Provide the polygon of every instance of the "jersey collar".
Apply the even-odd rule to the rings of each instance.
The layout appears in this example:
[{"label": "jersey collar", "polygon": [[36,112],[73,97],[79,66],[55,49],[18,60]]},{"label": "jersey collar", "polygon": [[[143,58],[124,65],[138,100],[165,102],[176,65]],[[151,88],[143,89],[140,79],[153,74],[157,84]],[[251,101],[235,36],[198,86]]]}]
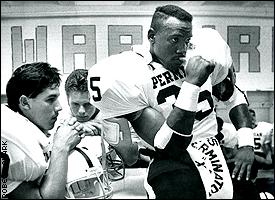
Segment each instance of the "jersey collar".
[{"label": "jersey collar", "polygon": [[150,52],[150,45],[149,43],[145,43],[141,45],[133,45],[132,47],[132,51],[143,57],[146,63],[149,64],[152,62],[153,62],[153,60],[152,56]]}]

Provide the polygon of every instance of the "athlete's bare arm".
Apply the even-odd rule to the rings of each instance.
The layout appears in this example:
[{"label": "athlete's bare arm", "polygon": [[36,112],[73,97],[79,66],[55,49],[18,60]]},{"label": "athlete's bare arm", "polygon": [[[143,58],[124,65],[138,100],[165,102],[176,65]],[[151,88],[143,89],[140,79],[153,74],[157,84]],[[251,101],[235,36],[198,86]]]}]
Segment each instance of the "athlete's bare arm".
[{"label": "athlete's bare arm", "polygon": [[[156,147],[155,138],[156,134],[162,129],[164,130],[164,136],[171,134],[171,137],[166,138],[163,140],[175,141],[180,145],[180,149],[186,149],[192,139],[191,134],[193,129],[193,125],[195,120],[196,111],[191,111],[187,110],[177,107],[178,104],[175,104],[175,106],[167,118],[167,120],[165,120],[164,116],[153,108],[145,108],[144,110],[133,113],[125,116],[130,122],[138,135],[151,145]],[[187,66],[185,70],[186,74],[186,79],[185,81],[199,88],[207,79],[215,67],[207,61],[203,59],[199,56],[197,56],[190,59]],[[191,103],[197,104],[197,100]],[[169,146],[169,142],[167,141],[166,145]],[[162,125],[167,125],[164,129]],[[185,90],[188,88],[183,88],[181,89]],[[174,131],[178,134],[173,134]]]},{"label": "athlete's bare arm", "polygon": [[157,132],[163,124],[165,122],[165,118],[164,117],[161,113],[154,109],[150,107],[148,107],[144,109],[131,114],[125,115],[125,117],[131,124],[138,135],[149,144],[154,147],[154,139]]},{"label": "athlete's bare arm", "polygon": [[[254,161],[254,152],[253,147],[249,146],[244,146],[240,148],[239,148],[234,158],[234,159],[228,161],[230,164],[230,162],[234,162],[235,163],[235,167],[233,171],[232,176],[233,178],[236,177],[240,180],[242,176],[246,176],[246,180],[250,178],[251,170],[252,165]],[[245,128],[247,127],[252,128],[252,122],[249,116],[249,113],[247,104],[241,104],[232,108],[229,113],[229,116],[232,122],[236,129],[237,131],[241,128]]]},{"label": "athlete's bare arm", "polygon": [[14,190],[8,194],[8,198],[13,199],[19,199],[17,198],[26,199],[49,199],[64,198],[65,194],[65,187],[67,179],[68,156],[71,150],[80,142],[81,138],[79,135],[82,131],[83,127],[80,123],[76,122],[75,118],[61,125],[57,132],[54,136],[53,143],[53,147],[51,153],[49,166],[40,183],[39,184],[37,180],[33,181],[24,181]]},{"label": "athlete's bare arm", "polygon": [[121,135],[122,133],[122,138],[117,145],[112,145],[115,149],[117,153],[121,156],[124,162],[129,166],[135,164],[138,159],[139,154],[138,150],[138,146],[137,143],[133,143],[132,139],[131,138],[131,134],[128,122],[125,118],[111,118],[106,121],[109,121],[114,122],[119,124]]}]

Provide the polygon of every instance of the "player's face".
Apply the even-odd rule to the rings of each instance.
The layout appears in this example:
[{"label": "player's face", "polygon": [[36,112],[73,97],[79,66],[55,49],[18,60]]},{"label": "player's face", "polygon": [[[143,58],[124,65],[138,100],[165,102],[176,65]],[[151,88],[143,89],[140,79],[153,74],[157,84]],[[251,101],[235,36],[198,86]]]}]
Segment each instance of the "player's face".
[{"label": "player's face", "polygon": [[90,102],[90,97],[88,92],[80,92],[74,91],[70,93],[68,97],[68,101],[71,112],[74,117],[76,117],[79,122],[85,122],[90,120],[92,116],[96,111],[96,109]]},{"label": "player's face", "polygon": [[57,119],[58,114],[61,109],[62,111],[62,108],[58,100],[59,94],[60,96],[59,87],[55,86],[54,87],[48,88],[34,98],[29,99],[30,108],[28,111],[28,115],[29,115],[31,119],[30,120],[38,126],[42,131],[46,131],[52,129]]},{"label": "player's face", "polygon": [[152,44],[152,48],[153,54],[164,67],[174,72],[178,71],[178,69],[183,63],[183,58],[185,58],[187,49],[188,47],[189,41],[192,35],[192,24],[188,22],[183,22],[174,17],[170,17],[163,23],[163,27],[158,30],[155,35],[154,41]]}]

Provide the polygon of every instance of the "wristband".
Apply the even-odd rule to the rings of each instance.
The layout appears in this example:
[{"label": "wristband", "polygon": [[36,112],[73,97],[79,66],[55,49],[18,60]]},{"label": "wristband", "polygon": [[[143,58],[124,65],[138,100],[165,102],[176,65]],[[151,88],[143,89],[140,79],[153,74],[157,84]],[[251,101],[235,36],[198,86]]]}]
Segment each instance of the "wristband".
[{"label": "wristband", "polygon": [[154,147],[156,147],[160,149],[164,149],[170,140],[172,136],[173,133],[182,136],[186,137],[190,137],[193,135],[191,134],[189,135],[181,134],[177,132],[172,129],[167,125],[166,120],[159,130],[155,136],[154,141]]},{"label": "wristband", "polygon": [[250,146],[254,147],[254,136],[251,128],[245,127],[243,127],[237,130],[238,143],[238,146],[239,148],[245,146]]},{"label": "wristband", "polygon": [[197,86],[193,84],[184,81],[181,87],[179,94],[175,103],[175,106],[181,109],[193,112],[196,112],[197,110],[198,98],[200,90],[200,87]]}]

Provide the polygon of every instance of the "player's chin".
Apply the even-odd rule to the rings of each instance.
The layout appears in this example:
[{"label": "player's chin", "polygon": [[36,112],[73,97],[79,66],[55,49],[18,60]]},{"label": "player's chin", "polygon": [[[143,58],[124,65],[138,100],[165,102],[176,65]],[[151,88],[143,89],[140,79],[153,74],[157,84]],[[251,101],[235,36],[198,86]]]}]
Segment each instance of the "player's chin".
[{"label": "player's chin", "polygon": [[57,118],[53,118],[49,121],[48,128],[49,126],[48,130],[52,129],[54,126],[57,120]]},{"label": "player's chin", "polygon": [[178,70],[182,68],[182,62],[174,61],[172,62],[171,62],[167,65],[169,70],[172,72],[177,73],[180,71]]},{"label": "player's chin", "polygon": [[55,123],[48,123],[48,124],[43,126],[43,130],[50,130],[54,128]]},{"label": "player's chin", "polygon": [[80,117],[76,116],[78,122],[83,122],[81,123],[86,122],[89,120],[89,117]]}]

